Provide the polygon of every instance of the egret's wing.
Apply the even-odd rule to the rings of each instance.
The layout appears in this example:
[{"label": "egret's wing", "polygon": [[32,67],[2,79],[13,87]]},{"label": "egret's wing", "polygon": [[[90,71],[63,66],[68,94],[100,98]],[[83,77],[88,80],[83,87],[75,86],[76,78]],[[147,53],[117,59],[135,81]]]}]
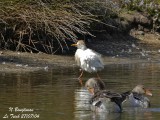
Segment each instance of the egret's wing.
[{"label": "egret's wing", "polygon": [[103,62],[102,62],[100,54],[95,53],[93,50],[89,49],[84,50],[78,49],[77,50],[75,55],[75,59],[78,65],[84,70],[90,72],[94,72],[100,70],[104,68]]},{"label": "egret's wing", "polygon": [[88,49],[86,50],[86,54],[88,54],[88,56],[86,56],[86,60],[87,60],[89,65],[91,65],[89,66],[94,68],[92,69],[97,68],[99,70],[103,69],[104,67],[104,65],[100,54],[93,51],[94,50]]},{"label": "egret's wing", "polygon": [[92,57],[95,59],[98,59],[101,63],[102,65],[103,63],[102,58],[100,53],[97,52],[93,50],[89,49],[88,50],[87,48],[86,53],[91,55],[87,57],[93,58]]},{"label": "egret's wing", "polygon": [[101,57],[101,54],[91,49],[87,49],[84,51],[88,54],[96,56]]}]

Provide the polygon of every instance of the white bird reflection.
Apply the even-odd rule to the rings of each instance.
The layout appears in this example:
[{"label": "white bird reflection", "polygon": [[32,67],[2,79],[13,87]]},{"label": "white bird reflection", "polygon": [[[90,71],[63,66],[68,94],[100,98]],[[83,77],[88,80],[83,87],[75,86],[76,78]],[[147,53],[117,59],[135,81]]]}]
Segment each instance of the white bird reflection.
[{"label": "white bird reflection", "polygon": [[82,87],[83,88],[77,89],[76,89],[74,93],[75,93],[75,100],[74,102],[75,106],[74,104],[75,108],[75,111],[74,116],[75,114],[75,119],[84,120],[90,116],[90,107],[89,100],[91,96],[86,89]]},{"label": "white bird reflection", "polygon": [[82,111],[86,111],[90,110],[90,107],[89,100],[91,97],[91,96],[88,91],[84,88],[79,88],[81,89],[76,89],[75,92],[75,106],[76,112]]}]

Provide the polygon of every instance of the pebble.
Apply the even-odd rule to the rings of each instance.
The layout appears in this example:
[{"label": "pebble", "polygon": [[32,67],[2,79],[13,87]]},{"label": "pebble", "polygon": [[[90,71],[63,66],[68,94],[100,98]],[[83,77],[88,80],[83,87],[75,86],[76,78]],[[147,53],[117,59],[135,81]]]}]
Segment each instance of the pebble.
[{"label": "pebble", "polygon": [[43,70],[48,71],[49,67],[47,66],[43,68],[45,69]]},{"label": "pebble", "polygon": [[17,67],[22,67],[22,64],[16,64]]}]

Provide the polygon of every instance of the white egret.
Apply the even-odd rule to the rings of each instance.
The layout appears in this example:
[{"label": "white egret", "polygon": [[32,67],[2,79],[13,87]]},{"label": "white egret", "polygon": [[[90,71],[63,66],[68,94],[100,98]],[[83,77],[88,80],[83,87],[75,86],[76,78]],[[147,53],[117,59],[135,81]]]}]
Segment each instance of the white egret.
[{"label": "white egret", "polygon": [[77,64],[81,69],[81,73],[79,77],[78,77],[81,84],[82,84],[82,80],[81,78],[83,74],[83,70],[84,71],[91,73],[96,72],[98,77],[99,78],[100,78],[97,72],[102,70],[103,68],[104,70],[104,65],[102,61],[101,56],[100,54],[96,52],[91,49],[87,48],[85,42],[83,40],[79,40],[76,44],[72,44],[71,46],[76,46],[77,48],[75,55],[75,60],[77,63]]}]

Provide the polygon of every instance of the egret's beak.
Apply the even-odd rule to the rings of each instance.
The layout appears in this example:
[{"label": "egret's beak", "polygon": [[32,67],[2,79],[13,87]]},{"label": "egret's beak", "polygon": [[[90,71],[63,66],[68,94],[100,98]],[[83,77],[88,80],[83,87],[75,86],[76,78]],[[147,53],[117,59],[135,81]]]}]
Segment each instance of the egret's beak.
[{"label": "egret's beak", "polygon": [[150,90],[146,89],[145,92],[146,95],[151,96],[152,96],[152,94]]},{"label": "egret's beak", "polygon": [[76,48],[77,44],[71,44],[71,46],[75,46]]}]

